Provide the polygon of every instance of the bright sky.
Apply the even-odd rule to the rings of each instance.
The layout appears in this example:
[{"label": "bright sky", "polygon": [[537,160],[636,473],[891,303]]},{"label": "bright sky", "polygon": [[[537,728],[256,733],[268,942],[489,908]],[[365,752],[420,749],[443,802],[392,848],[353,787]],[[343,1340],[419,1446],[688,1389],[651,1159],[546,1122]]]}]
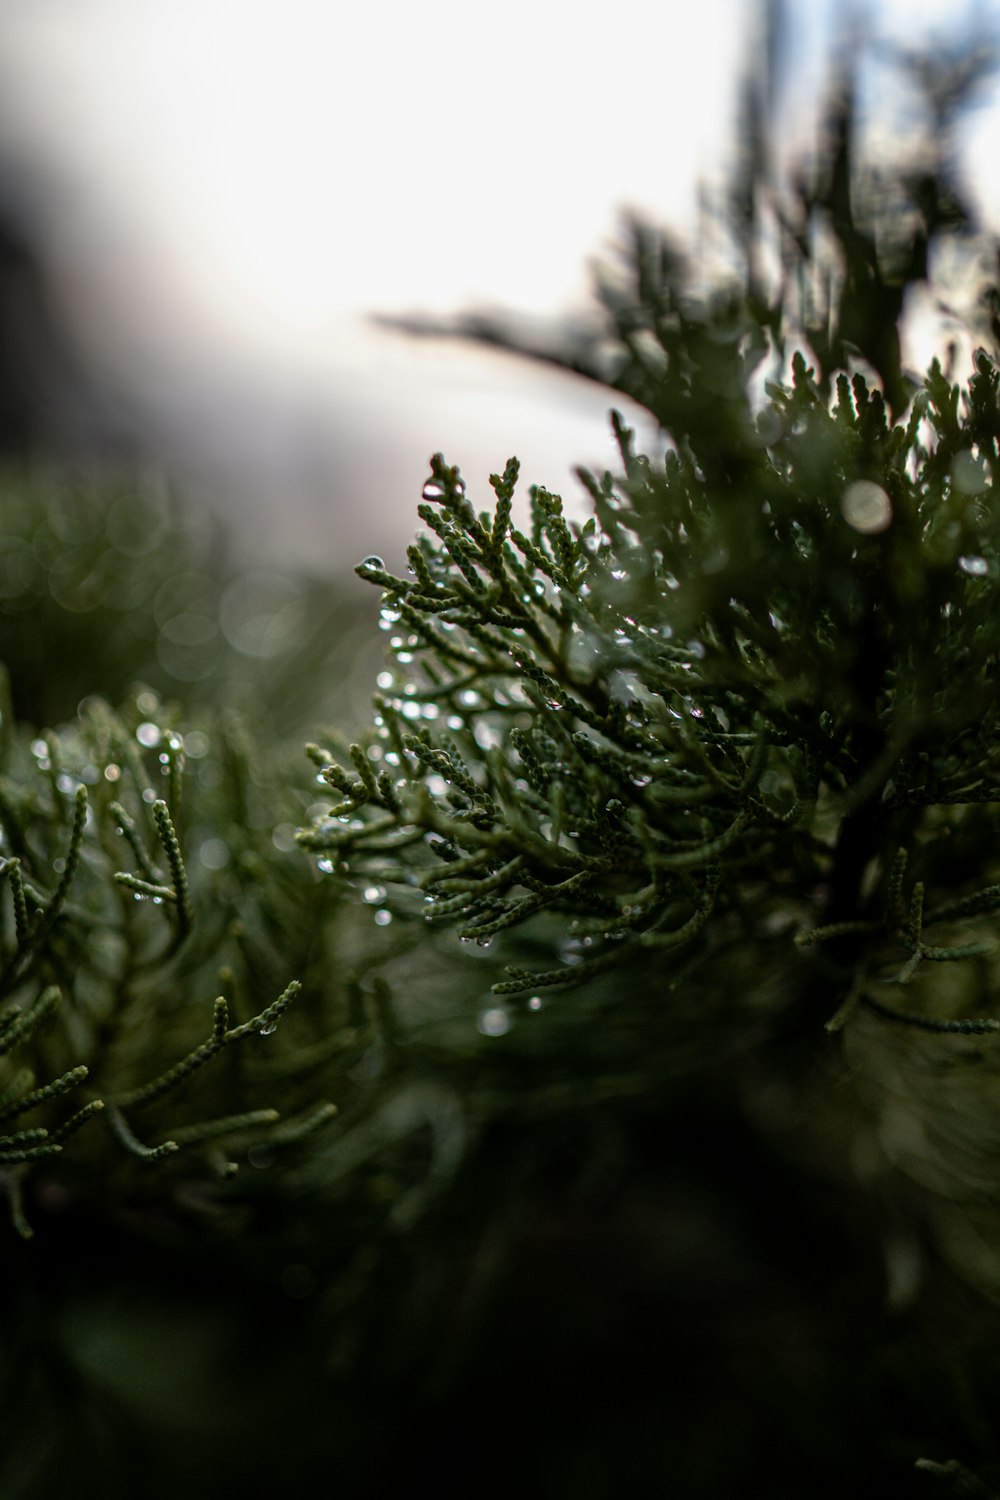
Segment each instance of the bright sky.
[{"label": "bright sky", "polygon": [[[559,485],[570,462],[606,454],[605,395],[594,391],[569,401],[564,384],[470,350],[404,348],[364,327],[363,312],[504,306],[548,318],[587,303],[587,260],[609,246],[621,205],[635,206],[685,232],[694,226],[697,181],[720,168],[733,133],[737,79],[750,49],[755,9],[750,0],[617,0],[613,7],[577,0],[511,0],[485,8],[460,0],[56,0],[7,0],[0,18],[0,119],[10,156],[27,162],[43,189],[51,254],[73,304],[80,337],[108,378],[148,400],[164,427],[201,424],[202,444],[214,443],[207,387],[232,376],[266,385],[280,438],[262,438],[267,421],[243,443],[257,479],[272,465],[276,484],[295,444],[278,390],[302,391],[330,417],[341,489],[373,487],[372,472],[412,494],[429,450],[459,440],[475,467],[498,467],[511,449],[528,450],[534,477]],[[822,36],[838,4],[790,2],[794,43],[806,89],[821,74]],[[863,13],[925,32],[939,25],[944,7],[915,0],[874,0]],[[984,20],[1000,15],[993,1],[970,8]]]},{"label": "bright sky", "polygon": [[[58,162],[78,192],[80,216],[108,215],[102,232],[116,234],[185,309],[181,319],[231,339],[298,346],[299,358],[320,341],[327,321],[362,308],[451,308],[490,301],[549,315],[586,295],[585,259],[613,229],[616,205],[635,202],[684,225],[691,222],[694,177],[716,159],[732,118],[732,83],[746,35],[746,0],[701,0],[697,6],[619,0],[613,10],[572,0],[512,0],[488,8],[450,0],[362,5],[320,0],[34,0],[11,8],[0,31],[15,112],[35,149]],[[77,254],[81,220],[67,217],[62,229]],[[101,230],[92,225],[92,249],[101,252]]]}]

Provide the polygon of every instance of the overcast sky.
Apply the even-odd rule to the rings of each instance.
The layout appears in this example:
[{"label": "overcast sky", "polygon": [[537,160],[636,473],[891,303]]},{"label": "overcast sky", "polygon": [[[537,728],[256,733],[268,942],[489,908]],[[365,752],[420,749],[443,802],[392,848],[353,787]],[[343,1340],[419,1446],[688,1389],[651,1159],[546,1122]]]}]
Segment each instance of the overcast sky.
[{"label": "overcast sky", "polygon": [[[277,529],[291,552],[314,558],[331,507],[360,516],[359,549],[384,550],[412,512],[430,450],[440,447],[466,468],[473,489],[515,449],[530,477],[559,488],[577,460],[609,461],[604,394],[470,349],[405,344],[365,325],[366,312],[504,306],[547,319],[587,304],[588,260],[608,248],[624,204],[692,234],[698,180],[721,174],[734,128],[737,83],[753,42],[756,7],[748,0],[620,0],[612,7],[573,0],[514,0],[486,8],[455,0],[346,5],[337,0],[8,0],[0,14],[0,116],[9,157],[28,166],[39,187],[49,255],[78,337],[98,371],[144,407],[167,455],[183,451],[219,489],[240,490],[247,528],[269,547]],[[788,106],[791,131],[821,76],[829,19],[844,7],[791,0],[796,82]],[[868,22],[922,36],[957,19],[955,5],[884,0],[863,7]],[[974,134],[979,172],[996,175],[996,115]],[[958,7],[987,27],[1000,3]],[[276,529],[272,509],[280,493],[286,509]]]}]

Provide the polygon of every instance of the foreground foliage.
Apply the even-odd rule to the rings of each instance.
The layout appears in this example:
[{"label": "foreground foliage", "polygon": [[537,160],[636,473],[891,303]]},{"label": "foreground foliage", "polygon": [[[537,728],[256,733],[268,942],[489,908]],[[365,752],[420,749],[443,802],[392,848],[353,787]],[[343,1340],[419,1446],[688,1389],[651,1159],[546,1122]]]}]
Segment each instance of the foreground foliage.
[{"label": "foreground foliage", "polygon": [[[496,512],[476,516],[458,474],[437,458],[420,512],[430,531],[409,552],[415,582],[392,577],[370,559],[358,571],[383,588],[383,610],[394,625],[397,669],[378,703],[375,738],[344,765],[313,752],[342,799],[300,837],[306,847],[346,861],[365,879],[417,883],[428,921],[457,921],[461,938],[483,943],[545,911],[561,916],[562,962],[538,972],[512,967],[493,991],[511,996],[582,981],[655,950],[664,980],[726,946],[785,931],[850,966],[847,1001],[917,1009],[935,966],[946,965],[944,1015],[928,1007],[927,1024],[948,1025],[965,997],[955,966],[983,974],[990,915],[1000,902],[983,805],[998,800],[994,674],[1000,628],[994,597],[1000,562],[996,517],[986,498],[999,462],[998,372],[983,352],[964,398],[935,365],[902,424],[890,424],[881,395],[860,375],[839,377],[831,408],[799,354],[789,387],[773,385],[759,414],[749,408],[745,352],[736,336],[726,346],[723,388],[743,398],[746,445],[737,474],[687,446],[669,452],[663,467],[637,456],[619,417],[623,475],[584,476],[597,520],[570,527],[557,496],[533,488],[530,536],[509,522],[517,462],[495,477]],[[808,985],[818,1006],[834,981]]]}]

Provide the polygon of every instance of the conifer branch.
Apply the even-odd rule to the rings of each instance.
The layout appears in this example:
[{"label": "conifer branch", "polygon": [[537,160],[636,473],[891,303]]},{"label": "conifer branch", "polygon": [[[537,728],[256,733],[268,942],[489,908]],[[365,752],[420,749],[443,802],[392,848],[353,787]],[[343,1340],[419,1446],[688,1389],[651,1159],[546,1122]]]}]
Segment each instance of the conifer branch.
[{"label": "conifer branch", "polygon": [[107,1111],[108,1121],[113,1133],[120,1143],[131,1154],[147,1162],[159,1161],[173,1154],[179,1149],[176,1142],[169,1139],[154,1147],[147,1146],[136,1137],[118,1106],[112,1104]]},{"label": "conifer branch", "polygon": [[159,884],[158,877],[144,847],[136,824],[125,808],[118,802],[111,802],[109,809],[119,833],[128,843],[140,871],[142,879],[152,885]]},{"label": "conifer branch", "polygon": [[194,920],[184,860],[167,804],[163,799],[157,799],[152,806],[152,815],[160,841],[165,853],[172,880],[178,927],[178,939],[182,940],[189,932]]},{"label": "conifer branch", "polygon": [[11,890],[14,920],[14,928],[16,948],[21,951],[26,947],[30,936],[30,928],[24,884],[21,872],[20,860],[16,856],[4,862],[0,873],[0,877],[8,880]]},{"label": "conifer branch", "polygon": [[61,997],[59,986],[52,985],[47,987],[24,1013],[17,1007],[0,1017],[0,1057],[6,1054],[30,1037],[38,1026],[59,1004]]},{"label": "conifer branch", "polygon": [[68,845],[62,860],[62,868],[54,892],[30,925],[26,944],[19,948],[0,975],[0,989],[7,988],[26,964],[45,947],[62,913],[79,864],[88,809],[86,785],[80,783],[74,797],[74,809]]},{"label": "conifer branch", "polygon": [[207,1063],[226,1045],[252,1034],[267,1036],[274,1032],[280,1018],[301,989],[301,984],[294,980],[277,999],[249,1021],[233,1028],[229,1027],[228,1003],[223,995],[214,1001],[212,1035],[163,1073],[146,1084],[116,1097],[114,1104],[117,1109],[130,1109],[153,1102],[174,1088]]},{"label": "conifer branch", "polygon": [[61,1144],[70,1137],[74,1135],[90,1120],[103,1113],[106,1107],[105,1102],[99,1098],[90,1101],[66,1120],[62,1125],[53,1130],[50,1134],[50,1138],[54,1143]]},{"label": "conifer branch", "polygon": [[78,1065],[47,1084],[20,1096],[11,1102],[0,1105],[0,1121],[14,1117],[61,1095],[87,1078],[89,1071],[86,1065]]}]

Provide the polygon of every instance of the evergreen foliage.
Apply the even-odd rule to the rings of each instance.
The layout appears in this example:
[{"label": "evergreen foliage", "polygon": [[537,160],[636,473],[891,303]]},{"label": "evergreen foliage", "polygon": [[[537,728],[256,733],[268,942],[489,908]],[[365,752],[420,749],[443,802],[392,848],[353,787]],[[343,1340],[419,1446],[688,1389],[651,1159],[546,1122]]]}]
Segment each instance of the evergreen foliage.
[{"label": "evergreen foliage", "polygon": [[[662,235],[633,223],[626,272],[600,283],[605,325],[574,337],[556,360],[615,388],[655,418],[657,452],[640,453],[630,424],[616,412],[617,473],[579,471],[593,513],[583,524],[540,484],[520,497],[513,458],[492,478],[489,511],[439,454],[422,493],[422,528],[401,578],[369,556],[356,571],[379,590],[391,654],[365,733],[316,727],[304,762],[295,741],[297,706],[323,675],[320,605],[304,580],[292,590],[314,610],[258,672],[221,628],[235,584],[168,506],[115,493],[24,506],[12,486],[0,541],[0,651],[10,676],[0,718],[0,1179],[9,1204],[10,1300],[0,1379],[15,1420],[0,1478],[25,1500],[69,1483],[76,1453],[101,1454],[88,1494],[129,1494],[137,1467],[116,1469],[106,1413],[131,1410],[122,1392],[98,1400],[103,1349],[111,1368],[132,1370],[126,1326],[146,1318],[183,1376],[205,1392],[177,1347],[206,1321],[229,1331],[227,1377],[249,1393],[262,1428],[278,1411],[291,1456],[269,1461],[305,1493],[336,1465],[367,1494],[409,1472],[427,1423],[451,1429],[525,1382],[524,1334],[546,1327],[544,1302],[604,1330],[595,1347],[626,1348],[630,1261],[572,1300],[575,1241],[611,1178],[628,1206],[632,1236],[676,1285],[658,1326],[680,1351],[673,1376],[629,1386],[620,1405],[603,1389],[602,1438],[621,1452],[603,1489],[597,1439],[546,1411],[538,1494],[607,1495],[623,1475],[683,1494],[767,1482],[773,1494],[916,1493],[924,1475],[957,1493],[991,1494],[1000,1475],[988,1404],[998,1380],[996,1251],[999,527],[992,496],[1000,477],[996,287],[978,298],[982,345],[964,370],[954,349],[918,380],[904,370],[898,322],[943,242],[972,246],[974,226],[945,155],[885,177],[858,159],[854,101],[840,96],[813,177],[780,194],[773,184],[760,96],[746,104],[748,153],[728,204],[729,275],[707,284]],[[260,1483],[261,1437],[206,1399],[226,1439],[194,1441],[187,1469],[159,1431],[148,1493]],[[984,70],[957,54],[926,75],[938,142]],[[320,1314],[285,1341],[281,1315],[259,1294],[275,1278]],[[708,1458],[688,1451],[706,1407],[724,1409],[733,1455]],[[753,1352],[747,1352],[697,1299],[721,1286]],[[581,1402],[575,1353],[529,1348]],[[137,556],[152,557],[158,571],[152,619],[131,578]],[[18,1361],[41,1326],[39,1367],[55,1373],[33,1383]],[[173,1337],[142,1300],[151,1284],[178,1321]],[[69,1445],[42,1461],[34,1435],[59,1428]],[[648,1158],[640,1175],[621,1165],[623,1138]],[[383,1453],[387,1405],[405,1463]],[[546,1226],[556,1249],[541,1249],[515,1219]]]},{"label": "evergreen foliage", "polygon": [[[376,703],[375,735],[322,772],[342,796],[299,839],[370,881],[420,890],[428,922],[457,922],[462,940],[482,942],[530,920],[550,960],[540,969],[511,963],[493,992],[520,998],[654,958],[661,978],[718,992],[725,954],[745,964],[751,941],[762,944],[758,972],[773,972],[779,949],[798,942],[792,985],[837,1028],[856,1004],[928,1024],[979,1023],[955,1010],[988,997],[991,894],[996,878],[982,806],[997,799],[991,684],[996,674],[998,539],[989,499],[1000,462],[997,365],[982,347],[964,384],[935,360],[923,380],[903,372],[899,325],[910,289],[924,282],[945,244],[982,278],[991,248],[977,233],[947,148],[954,121],[992,65],[989,51],[958,48],[921,72],[931,120],[930,159],[874,169],[860,151],[851,83],[832,95],[824,153],[792,192],[775,187],[760,85],[747,88],[744,160],[724,213],[731,273],[721,286],[700,287],[686,258],[650,227],[633,222],[626,274],[599,277],[605,326],[577,332],[563,351],[527,350],[608,383],[655,417],[666,452],[661,460],[640,455],[621,415],[613,415],[621,472],[579,475],[595,511],[584,527],[565,521],[560,497],[533,485],[526,531],[511,523],[517,460],[493,477],[495,511],[476,515],[459,474],[436,456],[419,511],[426,529],[408,551],[410,578],[396,578],[371,558],[357,572],[380,588],[397,664]],[[995,287],[979,282],[980,333],[989,337]],[[473,322],[458,330],[510,344],[502,328]],[[898,984],[914,988],[891,1010]]]},{"label": "evergreen foliage", "polygon": [[[314,882],[301,882],[293,852],[274,847],[269,800],[263,821],[261,752],[248,750],[245,726],[231,714],[180,732],[175,713],[145,688],[119,714],[94,697],[65,731],[32,738],[8,734],[0,787],[6,912],[2,959],[0,1030],[4,1129],[0,1145],[16,1228],[23,1237],[32,1233],[25,1196],[40,1197],[53,1211],[91,1193],[107,1194],[119,1213],[154,1191],[166,1204],[180,1191],[186,1203],[205,1190],[204,1212],[222,1212],[210,1189],[236,1172],[225,1148],[274,1138],[278,1111],[258,1104],[260,1055],[289,1005],[326,967],[332,904]],[[281,1137],[286,1140],[326,1121],[334,1107],[317,1095],[316,1069],[304,1065],[293,1086],[283,1084]],[[322,1012],[305,1021],[293,1051],[336,1028],[337,1003],[323,975]],[[203,800],[212,801],[212,822],[204,822]],[[143,1173],[158,1163],[155,1189]]]},{"label": "evergreen foliage", "polygon": [[[998,801],[993,683],[998,642],[996,520],[984,499],[998,465],[998,371],[983,351],[963,401],[935,364],[903,423],[890,424],[881,394],[860,374],[839,376],[832,407],[799,353],[788,386],[772,384],[758,414],[750,407],[746,350],[730,319],[712,357],[745,435],[738,467],[712,444],[672,446],[662,467],[635,455],[631,435],[616,417],[623,475],[585,476],[598,522],[568,526],[558,497],[533,487],[530,535],[509,526],[516,461],[492,481],[499,497],[493,516],[474,514],[458,474],[436,458],[420,512],[430,531],[408,553],[416,582],[392,577],[370,559],[358,571],[383,589],[383,608],[398,629],[394,683],[378,700],[377,732],[365,756],[353,746],[354,777],[333,762],[322,773],[344,798],[300,837],[305,846],[344,859],[365,879],[398,882],[412,872],[430,921],[458,919],[461,938],[482,943],[545,910],[562,916],[563,962],[537,973],[512,967],[494,993],[513,996],[587,979],[653,950],[666,977],[727,945],[798,928],[801,947],[816,949],[822,982],[806,981],[815,1003],[832,989],[828,954],[845,964],[851,1001],[893,995],[884,984],[923,986],[933,964],[948,965],[944,987],[954,1003],[963,992],[949,969],[984,957],[998,888],[981,804]],[[924,876],[940,881],[923,910]]]}]

